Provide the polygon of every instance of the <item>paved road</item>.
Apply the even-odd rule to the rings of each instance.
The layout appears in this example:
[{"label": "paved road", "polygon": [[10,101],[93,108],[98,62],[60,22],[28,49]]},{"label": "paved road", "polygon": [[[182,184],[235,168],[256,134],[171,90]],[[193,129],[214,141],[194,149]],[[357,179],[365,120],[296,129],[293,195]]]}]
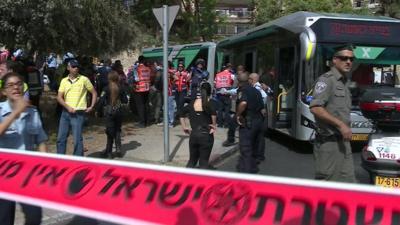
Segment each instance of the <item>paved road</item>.
[{"label": "paved road", "polygon": [[[310,143],[295,141],[288,137],[276,134],[272,134],[271,138],[266,138],[266,160],[259,165],[260,170],[259,174],[297,178],[313,179],[314,175],[314,166],[312,150],[312,146]],[[367,172],[360,166],[361,162],[361,145],[355,145],[353,148],[353,154],[355,170],[357,179],[362,183],[369,184],[369,177]],[[238,154],[235,154],[218,165],[218,170],[231,171],[235,171],[235,167],[238,159]]]},{"label": "paved road", "polygon": [[[295,141],[292,139],[281,135],[273,134],[271,138],[266,138],[266,160],[260,164],[260,170],[259,174],[297,178],[313,179],[314,173],[314,167],[312,151],[312,145],[308,143]],[[51,220],[44,223],[46,225],[115,225],[111,223],[98,221],[69,214],[65,214],[56,220]],[[369,178],[368,174],[360,165],[360,146],[353,146],[353,152],[355,169],[358,180],[362,183],[369,184]],[[238,153],[237,153],[224,160],[217,165],[218,170],[231,171],[235,171],[235,168],[238,157]]]}]

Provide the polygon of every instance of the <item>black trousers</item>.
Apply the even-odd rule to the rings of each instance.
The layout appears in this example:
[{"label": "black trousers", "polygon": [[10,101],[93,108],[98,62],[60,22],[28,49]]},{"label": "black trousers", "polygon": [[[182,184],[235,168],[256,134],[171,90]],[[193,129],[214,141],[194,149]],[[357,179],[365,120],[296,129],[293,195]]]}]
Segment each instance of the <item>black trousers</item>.
[{"label": "black trousers", "polygon": [[264,135],[266,131],[267,128],[264,125],[264,120],[267,118],[263,118],[262,121],[261,131],[259,133],[257,138],[258,142],[257,147],[258,147],[255,154],[255,157],[257,161],[264,161],[265,159],[265,139]]},{"label": "black trousers", "polygon": [[225,95],[217,94],[218,104],[218,105],[217,124],[220,126],[229,126],[230,115],[231,105],[231,99],[229,95]]},{"label": "black trousers", "polygon": [[[14,224],[15,214],[16,202],[0,199],[0,224],[3,225],[12,225]],[[39,207],[31,205],[23,204],[21,202],[21,207],[23,212],[25,215],[25,225],[38,225],[41,223],[42,217],[42,209]]]},{"label": "black trousers", "polygon": [[228,118],[229,119],[228,123],[227,140],[232,143],[235,142],[235,133],[236,129],[238,126],[235,115],[234,113],[231,113]]},{"label": "black trousers", "polygon": [[177,114],[178,116],[180,112],[183,107],[185,102],[185,98],[187,95],[187,90],[183,90],[180,92],[176,91],[175,94],[175,98],[177,109]]},{"label": "black trousers", "polygon": [[258,171],[256,160],[259,150],[259,146],[261,142],[261,138],[263,138],[262,129],[262,119],[254,118],[251,124],[251,127],[241,126],[239,129],[239,142],[240,156],[238,162],[237,168],[238,172],[251,173],[257,173]]},{"label": "black trousers", "polygon": [[111,154],[112,152],[113,143],[115,143],[116,147],[116,151],[120,153],[121,149],[121,134],[122,118],[121,120],[122,115],[121,113],[117,113],[113,115],[106,115],[106,128],[107,142],[106,151],[104,151],[108,154]]},{"label": "black trousers", "polygon": [[186,166],[186,167],[191,168],[197,167],[196,166],[199,161],[199,167],[203,169],[207,169],[210,168],[209,165],[209,160],[214,141],[214,137],[213,135],[206,132],[196,131],[192,131],[189,141],[189,149],[190,153],[189,160]]},{"label": "black trousers", "polygon": [[139,122],[143,125],[146,125],[148,121],[147,115],[148,113],[148,107],[149,103],[148,100],[149,92],[134,92],[133,94],[134,100],[139,118]]}]

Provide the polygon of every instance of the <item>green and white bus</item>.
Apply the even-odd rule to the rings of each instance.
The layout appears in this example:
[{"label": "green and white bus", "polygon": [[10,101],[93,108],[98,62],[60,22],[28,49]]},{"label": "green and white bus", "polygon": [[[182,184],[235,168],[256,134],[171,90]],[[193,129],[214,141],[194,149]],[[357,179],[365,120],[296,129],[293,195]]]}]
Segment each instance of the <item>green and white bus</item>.
[{"label": "green and white bus", "polygon": [[[182,61],[184,64],[186,69],[189,70],[191,66],[193,66],[195,62],[199,57],[205,60],[207,64],[206,66],[208,71],[210,75],[210,81],[214,78],[216,63],[215,65],[216,48],[216,44],[213,42],[203,42],[201,43],[196,43],[179,45],[169,46],[168,53],[168,61],[173,62],[175,69],[179,61]],[[151,61],[157,61],[162,64],[163,58],[163,47],[157,47],[155,48],[144,48],[142,51],[143,56],[147,59]]]},{"label": "green and white bus", "polygon": [[275,93],[268,100],[268,114],[267,127],[304,141],[313,139],[313,124],[314,118],[309,109],[309,104],[314,83],[317,77],[329,70],[330,59],[332,58],[334,48],[341,45],[350,43],[355,46],[355,60],[353,64],[351,88],[353,101],[351,116],[352,121],[353,141],[366,141],[373,125],[361,115],[358,104],[358,99],[364,88],[382,82],[390,82],[395,85],[399,85],[400,45],[400,20],[385,17],[362,16],[343,14],[332,14],[305,12],[297,12],[270,22],[223,40],[217,44],[217,52],[223,52],[223,62],[230,62],[236,65],[244,65],[248,72],[256,72],[270,78],[270,86]]}]

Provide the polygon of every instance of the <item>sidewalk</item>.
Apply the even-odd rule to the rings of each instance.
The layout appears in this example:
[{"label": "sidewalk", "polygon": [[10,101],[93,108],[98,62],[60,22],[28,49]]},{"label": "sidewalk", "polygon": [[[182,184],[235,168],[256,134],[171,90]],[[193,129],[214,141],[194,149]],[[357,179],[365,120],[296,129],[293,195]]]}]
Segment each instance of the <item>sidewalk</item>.
[{"label": "sidewalk", "polygon": [[[122,149],[126,152],[122,158],[115,158],[112,160],[118,160],[156,164],[163,164],[164,159],[163,126],[154,125],[144,128],[138,128],[134,127],[133,122],[124,123],[122,130]],[[184,167],[189,157],[189,139],[188,135],[184,134],[180,125],[170,129],[170,161],[165,165]],[[90,126],[90,130],[86,129],[84,136],[84,144],[88,151],[84,153],[86,157],[95,157],[99,158],[106,145],[106,137],[103,126]],[[237,148],[236,146],[225,147],[221,146],[226,137],[228,129],[218,128],[215,134],[214,143],[210,159],[211,164],[215,164],[219,161],[227,157],[235,152]],[[58,211],[44,209],[43,214],[43,220],[42,225],[50,225],[61,224],[60,221],[72,219],[73,215]],[[23,225],[24,218],[20,210],[17,210],[15,225]],[[68,147],[69,155],[72,151],[72,140],[69,140]],[[48,148],[55,151],[55,146],[51,144]]]}]

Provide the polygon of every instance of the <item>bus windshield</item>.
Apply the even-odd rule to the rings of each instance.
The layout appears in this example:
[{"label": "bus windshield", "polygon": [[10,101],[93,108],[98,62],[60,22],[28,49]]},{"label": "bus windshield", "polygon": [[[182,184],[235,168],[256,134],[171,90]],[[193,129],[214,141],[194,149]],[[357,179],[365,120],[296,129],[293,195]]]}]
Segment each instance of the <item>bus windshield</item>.
[{"label": "bus windshield", "polygon": [[[353,97],[353,107],[357,109],[359,98],[365,88],[375,85],[385,85],[398,87],[400,88],[399,74],[400,70],[400,47],[390,47],[368,46],[364,45],[360,46],[356,45],[354,51],[355,59],[353,63],[353,67],[349,78],[351,82],[349,86]],[[302,90],[311,90],[314,82],[318,77],[329,70],[332,56],[334,52],[334,48],[338,46],[338,44],[331,44],[321,43],[317,45],[316,52],[312,65],[314,73],[312,74],[305,74],[305,76],[312,76],[304,84],[306,87]]]}]

